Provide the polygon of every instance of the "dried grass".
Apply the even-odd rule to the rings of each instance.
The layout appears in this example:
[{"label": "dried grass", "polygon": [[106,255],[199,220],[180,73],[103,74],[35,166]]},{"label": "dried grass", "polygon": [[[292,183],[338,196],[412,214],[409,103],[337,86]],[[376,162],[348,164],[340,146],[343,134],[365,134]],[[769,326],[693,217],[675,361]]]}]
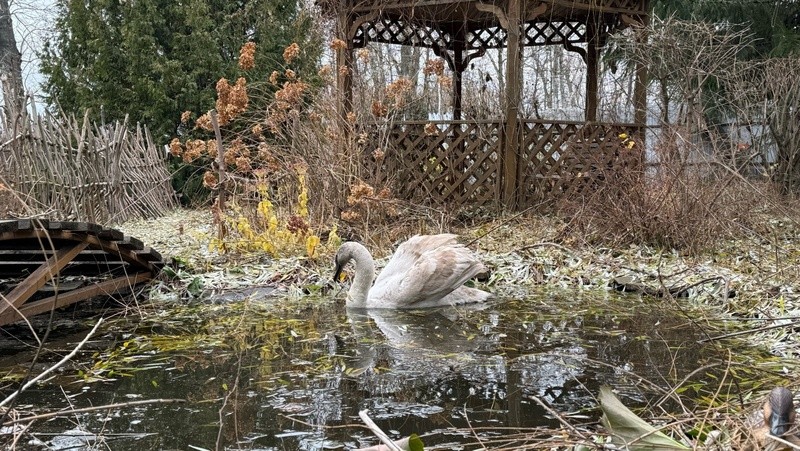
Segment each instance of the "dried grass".
[{"label": "dried grass", "polygon": [[565,200],[559,205],[559,212],[569,223],[564,236],[582,236],[588,245],[607,245],[611,246],[646,245],[698,255],[713,248],[723,240],[739,238],[749,235],[760,227],[763,213],[787,214],[786,204],[773,184],[765,180],[754,180],[743,177],[736,169],[714,161],[690,161],[685,150],[675,149],[675,144],[663,143],[658,150],[660,165],[646,169],[632,169],[606,172],[603,184],[581,198]]}]

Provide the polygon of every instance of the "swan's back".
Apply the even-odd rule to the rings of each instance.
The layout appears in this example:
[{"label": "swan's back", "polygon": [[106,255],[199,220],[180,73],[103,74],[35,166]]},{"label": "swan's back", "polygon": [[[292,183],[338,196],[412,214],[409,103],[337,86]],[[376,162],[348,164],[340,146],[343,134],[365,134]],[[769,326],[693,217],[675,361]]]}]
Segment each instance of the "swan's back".
[{"label": "swan's back", "polygon": [[369,293],[368,307],[397,308],[416,308],[452,305],[456,303],[478,302],[487,300],[491,295],[483,291],[463,286],[465,282],[485,270],[484,266],[469,249],[456,241],[456,234],[440,234],[438,235],[417,235],[400,245],[394,255],[378,277]]}]

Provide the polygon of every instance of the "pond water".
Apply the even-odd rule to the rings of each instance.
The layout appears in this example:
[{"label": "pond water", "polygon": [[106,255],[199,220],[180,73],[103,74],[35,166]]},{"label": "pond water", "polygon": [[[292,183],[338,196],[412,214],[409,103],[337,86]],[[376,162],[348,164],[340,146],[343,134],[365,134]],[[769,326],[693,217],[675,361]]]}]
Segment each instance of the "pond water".
[{"label": "pond water", "polygon": [[[349,449],[377,444],[372,433],[360,426],[359,411],[368,408],[370,417],[395,439],[414,433],[421,435],[427,449],[476,449],[479,443],[522,428],[559,425],[537,401],[542,401],[577,424],[598,419],[594,396],[602,383],[612,385],[626,404],[640,404],[658,396],[648,381],[672,386],[699,367],[718,358],[713,349],[698,346],[700,336],[689,320],[667,307],[667,301],[643,301],[632,295],[557,293],[496,302],[481,309],[454,308],[419,311],[349,311],[335,301],[315,298],[293,301],[255,299],[215,306],[211,311],[193,307],[116,320],[85,352],[55,377],[20,396],[16,408],[31,413],[153,399],[185,399],[183,403],[139,405],[39,421],[27,431],[54,449],[83,449],[95,445],[114,450],[172,449],[226,449],[299,450]],[[72,334],[60,333],[50,345],[50,360],[67,353],[89,329],[81,329]],[[30,360],[31,350],[5,350],[0,366],[6,372],[20,371]],[[22,440],[34,450],[38,445],[28,437]],[[14,385],[8,383],[3,391],[6,395]],[[5,335],[21,332],[11,327]]]}]

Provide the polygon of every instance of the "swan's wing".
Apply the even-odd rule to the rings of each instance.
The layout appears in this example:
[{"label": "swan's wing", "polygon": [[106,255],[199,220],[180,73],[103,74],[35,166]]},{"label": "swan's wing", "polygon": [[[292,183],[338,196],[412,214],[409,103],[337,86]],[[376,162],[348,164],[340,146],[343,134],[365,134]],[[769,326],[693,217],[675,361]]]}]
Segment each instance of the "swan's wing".
[{"label": "swan's wing", "polygon": [[423,254],[444,246],[451,246],[457,244],[457,235],[451,234],[439,234],[437,235],[416,235],[401,244],[395,252],[390,260],[378,276],[375,282],[375,287],[387,282],[386,279],[393,279],[406,273],[420,258]]},{"label": "swan's wing", "polygon": [[422,253],[406,271],[389,274],[380,281],[375,284],[370,292],[370,305],[400,308],[411,308],[449,305],[449,300],[442,299],[461,286],[468,280],[485,269],[483,265],[472,253],[469,249],[461,245],[456,244],[432,249]]}]

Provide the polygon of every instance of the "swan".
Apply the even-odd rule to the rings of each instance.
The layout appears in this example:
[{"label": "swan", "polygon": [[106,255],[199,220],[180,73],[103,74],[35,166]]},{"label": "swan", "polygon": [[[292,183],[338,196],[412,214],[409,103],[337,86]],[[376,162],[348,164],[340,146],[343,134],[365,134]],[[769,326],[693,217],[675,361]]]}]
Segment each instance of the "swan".
[{"label": "swan", "polygon": [[435,235],[416,235],[400,245],[386,266],[375,280],[375,264],[370,252],[358,242],[344,242],[336,253],[334,281],[338,280],[345,265],[352,260],[355,264],[355,275],[347,296],[346,306],[357,308],[391,308],[402,309],[435,307],[486,301],[491,297],[490,293],[463,285],[471,278],[487,270],[468,248],[458,243],[454,234],[439,234]]},{"label": "swan", "polygon": [[762,408],[749,416],[746,423],[758,445],[758,449],[768,450],[791,449],[775,440],[768,440],[769,436],[779,437],[795,445],[800,445],[800,438],[795,434],[794,425],[796,414],[794,408],[792,392],[784,387],[776,387],[769,394]]}]

